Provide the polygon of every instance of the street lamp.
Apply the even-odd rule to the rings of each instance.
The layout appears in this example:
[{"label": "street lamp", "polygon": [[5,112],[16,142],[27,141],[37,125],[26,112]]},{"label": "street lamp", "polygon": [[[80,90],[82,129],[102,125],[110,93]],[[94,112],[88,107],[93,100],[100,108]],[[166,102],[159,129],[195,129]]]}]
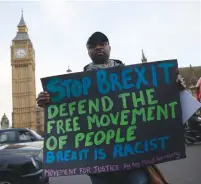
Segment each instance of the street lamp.
[{"label": "street lamp", "polygon": [[68,65],[68,68],[66,72],[69,73],[73,71],[69,68],[69,67]]}]

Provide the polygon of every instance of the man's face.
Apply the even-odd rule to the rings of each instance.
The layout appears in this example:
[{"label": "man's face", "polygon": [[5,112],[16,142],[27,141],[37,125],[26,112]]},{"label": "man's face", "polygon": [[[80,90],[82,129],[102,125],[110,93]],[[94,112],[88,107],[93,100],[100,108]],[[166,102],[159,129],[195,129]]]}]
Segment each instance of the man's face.
[{"label": "man's face", "polygon": [[110,56],[110,52],[111,48],[108,43],[109,42],[100,42],[102,43],[93,44],[89,44],[87,45],[88,53],[92,61],[97,64],[103,64],[108,61],[108,60]]}]

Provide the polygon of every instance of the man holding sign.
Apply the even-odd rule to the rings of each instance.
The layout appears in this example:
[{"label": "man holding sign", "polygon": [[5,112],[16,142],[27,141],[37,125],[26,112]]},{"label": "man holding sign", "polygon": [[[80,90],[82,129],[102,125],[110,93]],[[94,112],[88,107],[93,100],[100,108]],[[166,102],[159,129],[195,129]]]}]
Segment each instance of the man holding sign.
[{"label": "man holding sign", "polygon": [[[110,68],[118,66],[124,66],[124,64],[119,60],[109,59],[110,57],[110,53],[111,49],[108,38],[102,33],[100,32],[95,32],[95,33],[91,35],[87,42],[87,47],[88,53],[92,61],[93,62],[89,64],[84,67],[84,71],[96,71],[101,69]],[[153,178],[147,168],[139,168],[139,169],[120,171],[104,173],[90,175],[91,180],[93,184],[115,184],[119,183],[132,184],[150,184],[151,177]],[[37,102],[40,107],[44,107],[50,103],[51,101],[51,96],[47,93],[49,92],[42,92],[38,95]],[[185,86],[183,81],[181,77],[178,74],[178,78],[177,81],[179,89],[181,90],[185,89]],[[163,181],[167,183],[163,177],[162,175],[161,177]],[[162,183],[158,183],[156,184],[160,184]]]}]

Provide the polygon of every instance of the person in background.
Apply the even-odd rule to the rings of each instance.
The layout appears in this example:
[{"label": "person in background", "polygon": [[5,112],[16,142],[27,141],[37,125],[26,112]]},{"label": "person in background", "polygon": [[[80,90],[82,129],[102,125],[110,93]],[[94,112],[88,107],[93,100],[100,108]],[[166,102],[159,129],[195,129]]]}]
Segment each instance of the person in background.
[{"label": "person in background", "polygon": [[[94,32],[89,38],[86,44],[86,45],[90,59],[91,58],[92,62],[83,67],[84,72],[85,71],[92,71],[101,69],[114,67],[119,66],[124,66],[124,63],[122,61],[115,59],[110,59],[110,57],[111,47],[108,39],[106,35],[100,32]],[[138,168],[140,169],[135,169],[127,171],[122,171],[107,173],[93,174],[89,175],[92,182],[92,184],[125,184],[150,184],[149,180],[149,176],[146,168]],[[37,100],[37,104],[41,107],[45,107],[51,100],[51,96],[46,92],[41,92],[38,96]],[[177,81],[179,89],[181,90],[185,89],[184,81],[182,79],[178,74],[178,78]]]},{"label": "person in background", "polygon": [[197,81],[196,86],[196,98],[200,103],[201,99],[201,78]]}]

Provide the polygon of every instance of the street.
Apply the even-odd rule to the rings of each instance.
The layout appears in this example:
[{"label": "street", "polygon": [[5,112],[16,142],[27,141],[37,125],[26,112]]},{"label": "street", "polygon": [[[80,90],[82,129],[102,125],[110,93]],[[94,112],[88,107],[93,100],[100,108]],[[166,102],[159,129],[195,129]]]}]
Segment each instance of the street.
[{"label": "street", "polygon": [[[201,163],[200,165],[201,157],[201,144],[196,144],[198,145],[188,146],[186,147],[187,157],[186,159],[179,160],[161,164],[159,166],[162,170],[165,175],[170,180],[171,184],[200,184],[201,182],[201,176],[200,178],[201,172]],[[91,183],[88,176],[80,175],[78,176],[61,177],[55,178],[51,178],[51,184],[58,184],[56,183],[63,184],[89,184]]]}]

